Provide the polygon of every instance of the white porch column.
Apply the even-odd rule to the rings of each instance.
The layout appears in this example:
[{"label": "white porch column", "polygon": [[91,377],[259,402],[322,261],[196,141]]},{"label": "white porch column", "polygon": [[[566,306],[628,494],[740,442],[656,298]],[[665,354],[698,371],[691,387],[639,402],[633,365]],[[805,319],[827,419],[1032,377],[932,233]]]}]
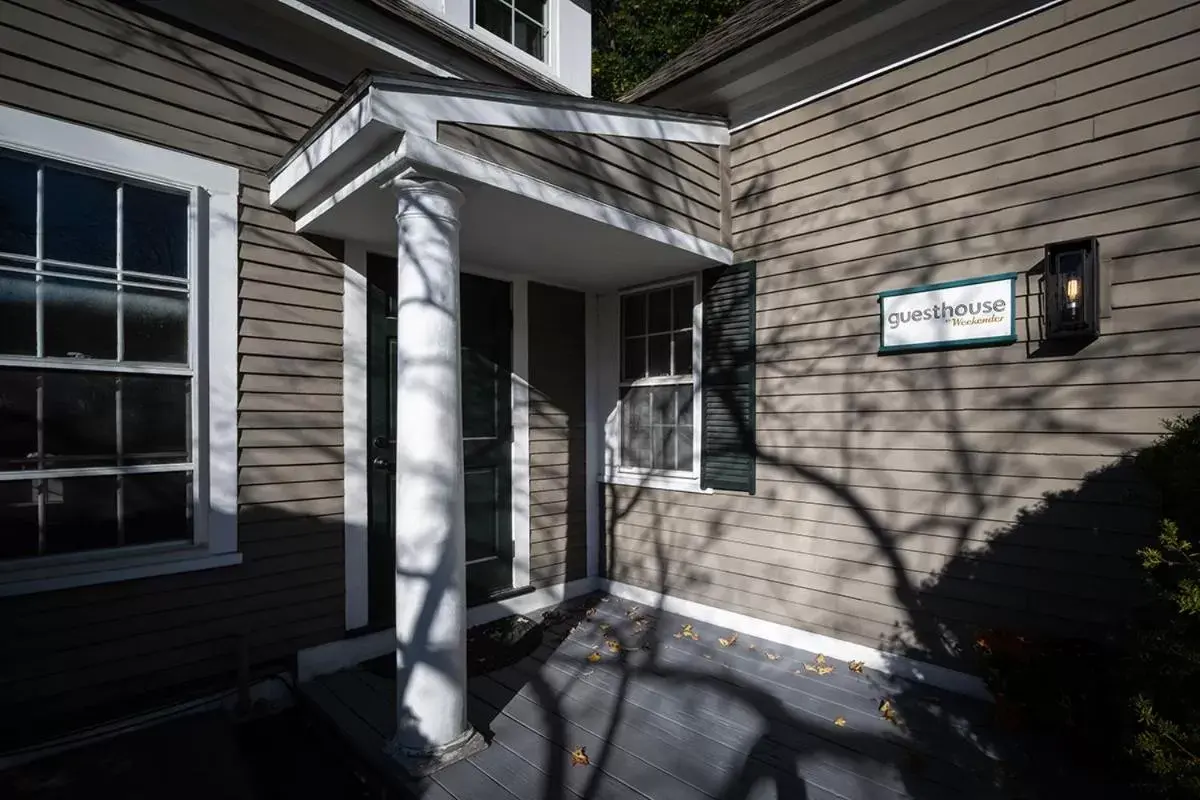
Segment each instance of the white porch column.
[{"label": "white porch column", "polygon": [[398,198],[397,385],[397,429],[395,481],[397,732],[390,751],[414,774],[425,774],[479,749],[481,738],[470,729],[466,717],[465,523],[460,374],[458,212],[463,196],[455,187],[440,182],[403,179],[393,183]]}]

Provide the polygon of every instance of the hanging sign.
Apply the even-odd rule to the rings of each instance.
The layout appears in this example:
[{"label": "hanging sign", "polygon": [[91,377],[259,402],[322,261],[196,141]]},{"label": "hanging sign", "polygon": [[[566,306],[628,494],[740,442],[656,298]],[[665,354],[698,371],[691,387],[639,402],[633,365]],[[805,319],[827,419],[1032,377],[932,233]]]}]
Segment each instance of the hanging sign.
[{"label": "hanging sign", "polygon": [[1017,272],[980,278],[954,281],[883,292],[879,294],[880,316],[880,353],[911,350],[1006,344],[1016,341],[1015,292]]}]

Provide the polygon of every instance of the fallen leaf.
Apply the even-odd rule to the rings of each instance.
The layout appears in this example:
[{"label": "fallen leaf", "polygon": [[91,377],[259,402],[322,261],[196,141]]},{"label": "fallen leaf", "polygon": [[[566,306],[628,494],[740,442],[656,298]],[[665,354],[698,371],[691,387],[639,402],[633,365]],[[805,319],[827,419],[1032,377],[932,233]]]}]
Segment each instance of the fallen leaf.
[{"label": "fallen leaf", "polygon": [[586,617],[590,618],[594,617],[597,612],[596,607],[592,607],[587,609],[586,614],[585,612]]},{"label": "fallen leaf", "polygon": [[641,613],[641,609],[635,605],[630,608],[626,613],[627,617],[632,620],[637,619]]},{"label": "fallen leaf", "polygon": [[596,663],[600,661],[602,657],[599,652],[594,651],[587,656],[587,661],[591,663]]},{"label": "fallen leaf", "polygon": [[851,671],[856,673],[863,674],[864,667],[865,665],[863,661],[853,661],[853,660],[848,663],[848,667]]},{"label": "fallen leaf", "polygon": [[833,724],[838,727],[843,727],[847,724],[845,718],[841,716],[839,716],[833,720]]},{"label": "fallen leaf", "polygon": [[695,633],[691,624],[684,624],[679,633],[675,634],[675,638],[686,638],[695,641],[699,641],[700,637]]},{"label": "fallen leaf", "polygon": [[619,641],[614,639],[607,639],[606,644],[609,650],[614,653],[619,653],[622,649]]},{"label": "fallen leaf", "polygon": [[[806,662],[803,666],[805,671],[816,673],[817,671],[817,666],[811,663]],[[800,674],[798,670],[796,674]]]},{"label": "fallen leaf", "polygon": [[780,655],[772,652],[765,652],[764,654],[768,660],[773,661],[778,661],[781,657]]},{"label": "fallen leaf", "polygon": [[885,698],[880,704],[879,709],[881,716],[886,720],[894,724],[899,724],[899,719],[894,708],[888,699]]},{"label": "fallen leaf", "polygon": [[834,667],[821,662],[814,663],[810,662],[806,662],[804,665],[805,670],[822,676],[827,675],[835,671]]},{"label": "fallen leaf", "polygon": [[572,751],[571,752],[571,761],[573,766],[586,766],[590,764],[590,760],[586,752],[586,747],[579,747]]},{"label": "fallen leaf", "polygon": [[750,644],[749,646],[748,644],[748,649],[752,651],[756,651],[758,647],[754,644]]},{"label": "fallen leaf", "polygon": [[599,626],[600,631],[603,633],[609,633],[612,629],[612,625],[608,623],[601,623]]},{"label": "fallen leaf", "polygon": [[721,647],[732,647],[737,641],[739,635],[735,632],[728,637],[719,638],[718,642]]},{"label": "fallen leaf", "polygon": [[815,659],[815,663],[821,665],[826,663],[826,657],[822,654],[818,654]]}]

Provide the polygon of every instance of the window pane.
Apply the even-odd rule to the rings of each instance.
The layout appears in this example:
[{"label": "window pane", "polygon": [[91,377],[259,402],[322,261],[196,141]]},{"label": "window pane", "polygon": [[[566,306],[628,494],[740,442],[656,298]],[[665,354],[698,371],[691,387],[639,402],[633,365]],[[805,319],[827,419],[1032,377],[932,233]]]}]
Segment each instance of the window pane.
[{"label": "window pane", "polygon": [[124,530],[124,544],[132,545],[191,539],[191,531],[189,511],[191,488],[190,472],[129,475],[121,477]]},{"label": "window pane", "polygon": [[124,270],[181,278],[188,278],[188,214],[190,199],[185,195],[155,190],[126,184],[123,190],[122,266]]},{"label": "window pane", "polygon": [[512,8],[497,0],[476,0],[476,24],[507,41],[512,41]]},{"label": "window pane", "polygon": [[467,469],[464,475],[465,520],[466,534],[466,557],[467,561],[497,556],[499,551],[498,531],[496,510],[499,490],[497,483],[497,475],[494,469]]},{"label": "window pane", "polygon": [[545,20],[544,10],[546,5],[545,0],[516,0],[516,8],[521,12],[537,22],[544,24]]},{"label": "window pane", "polygon": [[686,329],[690,331],[693,323],[693,291],[691,286],[680,286],[673,289],[673,326],[677,331]]},{"label": "window pane", "polygon": [[678,453],[678,461],[677,468],[682,471],[693,471],[694,456],[693,431],[690,422],[685,425],[681,425],[676,430]]},{"label": "window pane", "polygon": [[45,166],[43,181],[43,250],[45,258],[116,268],[116,206],[117,184],[109,180]]},{"label": "window pane", "polygon": [[667,375],[671,374],[671,334],[660,334],[648,336],[648,369],[647,374],[651,377]]},{"label": "window pane", "polygon": [[44,432],[46,467],[111,465],[116,464],[116,428],[115,377],[111,375],[46,371],[42,378],[44,390]]},{"label": "window pane", "polygon": [[27,255],[36,255],[37,166],[29,162],[0,156],[0,252]]},{"label": "window pane", "polygon": [[677,470],[676,441],[676,433],[674,428],[656,428],[655,433],[657,446],[655,454],[655,467],[664,470]]},{"label": "window pane", "polygon": [[515,29],[514,44],[521,49],[540,60],[544,59],[544,31],[543,27],[525,18],[525,17],[518,13],[515,17]]},{"label": "window pane", "polygon": [[116,506],[117,498],[117,479],[114,475],[101,477],[49,479],[41,481],[45,495],[46,509],[46,553],[73,552],[117,546],[119,542]]},{"label": "window pane", "polygon": [[621,312],[622,316],[622,329],[625,336],[637,335],[645,333],[645,294],[640,294],[623,296]]},{"label": "window pane", "polygon": [[646,371],[646,357],[645,350],[646,340],[640,337],[623,340],[623,357],[622,380],[633,380],[645,377]]},{"label": "window pane", "polygon": [[622,404],[622,444],[621,463],[626,466],[648,468],[652,466],[652,452],[650,444],[650,432],[649,421],[650,399],[649,389],[643,388],[625,389]]},{"label": "window pane", "polygon": [[37,467],[37,374],[25,371],[4,369],[0,371],[0,470],[12,470]]},{"label": "window pane", "polygon": [[58,278],[44,278],[43,285],[44,313],[44,337],[45,355],[105,359],[116,359],[116,285]]},{"label": "window pane", "polygon": [[189,454],[188,427],[190,380],[182,377],[121,377],[122,405],[122,431],[123,447],[126,463],[151,463],[169,461],[187,461]]},{"label": "window pane", "polygon": [[127,286],[122,289],[124,296],[124,361],[187,363],[188,295],[181,292],[163,291]]},{"label": "window pane", "polygon": [[681,386],[676,387],[677,403],[677,425],[691,427],[693,418],[694,407],[693,396],[693,387],[689,386]]},{"label": "window pane", "polygon": [[674,375],[686,375],[693,372],[692,331],[674,333],[674,351],[673,355],[674,361]]},{"label": "window pane", "polygon": [[677,391],[675,387],[665,386],[663,387],[655,387],[650,390],[652,399],[651,404],[652,424],[658,426],[674,426],[676,419],[676,406],[675,402]]},{"label": "window pane", "polygon": [[8,559],[38,555],[38,521],[37,496],[33,481],[0,481],[0,559]]},{"label": "window pane", "polygon": [[19,355],[36,355],[36,284],[34,276],[24,273],[8,272],[0,269],[0,353]]},{"label": "window pane", "polygon": [[653,333],[664,332],[671,329],[671,289],[663,289],[650,292],[648,300],[649,308],[649,332]]}]

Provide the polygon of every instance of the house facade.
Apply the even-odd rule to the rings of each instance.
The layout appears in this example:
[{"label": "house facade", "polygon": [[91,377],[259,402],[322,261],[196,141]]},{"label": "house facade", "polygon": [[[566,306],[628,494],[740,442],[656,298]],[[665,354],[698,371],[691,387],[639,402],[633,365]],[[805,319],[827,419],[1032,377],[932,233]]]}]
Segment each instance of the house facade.
[{"label": "house facade", "polygon": [[[1162,418],[1200,407],[1196,66],[1200,5],[1178,0],[947,3],[753,2],[618,104],[590,100],[590,21],[585,2],[492,0],[218,3],[3,0],[0,32],[0,750],[12,752],[122,716],[263,689],[280,673],[303,679],[396,651],[409,755],[470,745],[463,714],[466,627],[598,590],[980,694],[968,660],[975,630],[1001,625],[1096,636],[1135,587],[1128,560],[1154,509],[1119,456],[1152,440]],[[902,314],[956,305],[944,285],[983,286],[1002,282],[1001,337],[918,338],[892,350]],[[1056,294],[1059,243],[1083,243],[1093,335],[1058,339],[1049,325],[1080,284]]]}]

